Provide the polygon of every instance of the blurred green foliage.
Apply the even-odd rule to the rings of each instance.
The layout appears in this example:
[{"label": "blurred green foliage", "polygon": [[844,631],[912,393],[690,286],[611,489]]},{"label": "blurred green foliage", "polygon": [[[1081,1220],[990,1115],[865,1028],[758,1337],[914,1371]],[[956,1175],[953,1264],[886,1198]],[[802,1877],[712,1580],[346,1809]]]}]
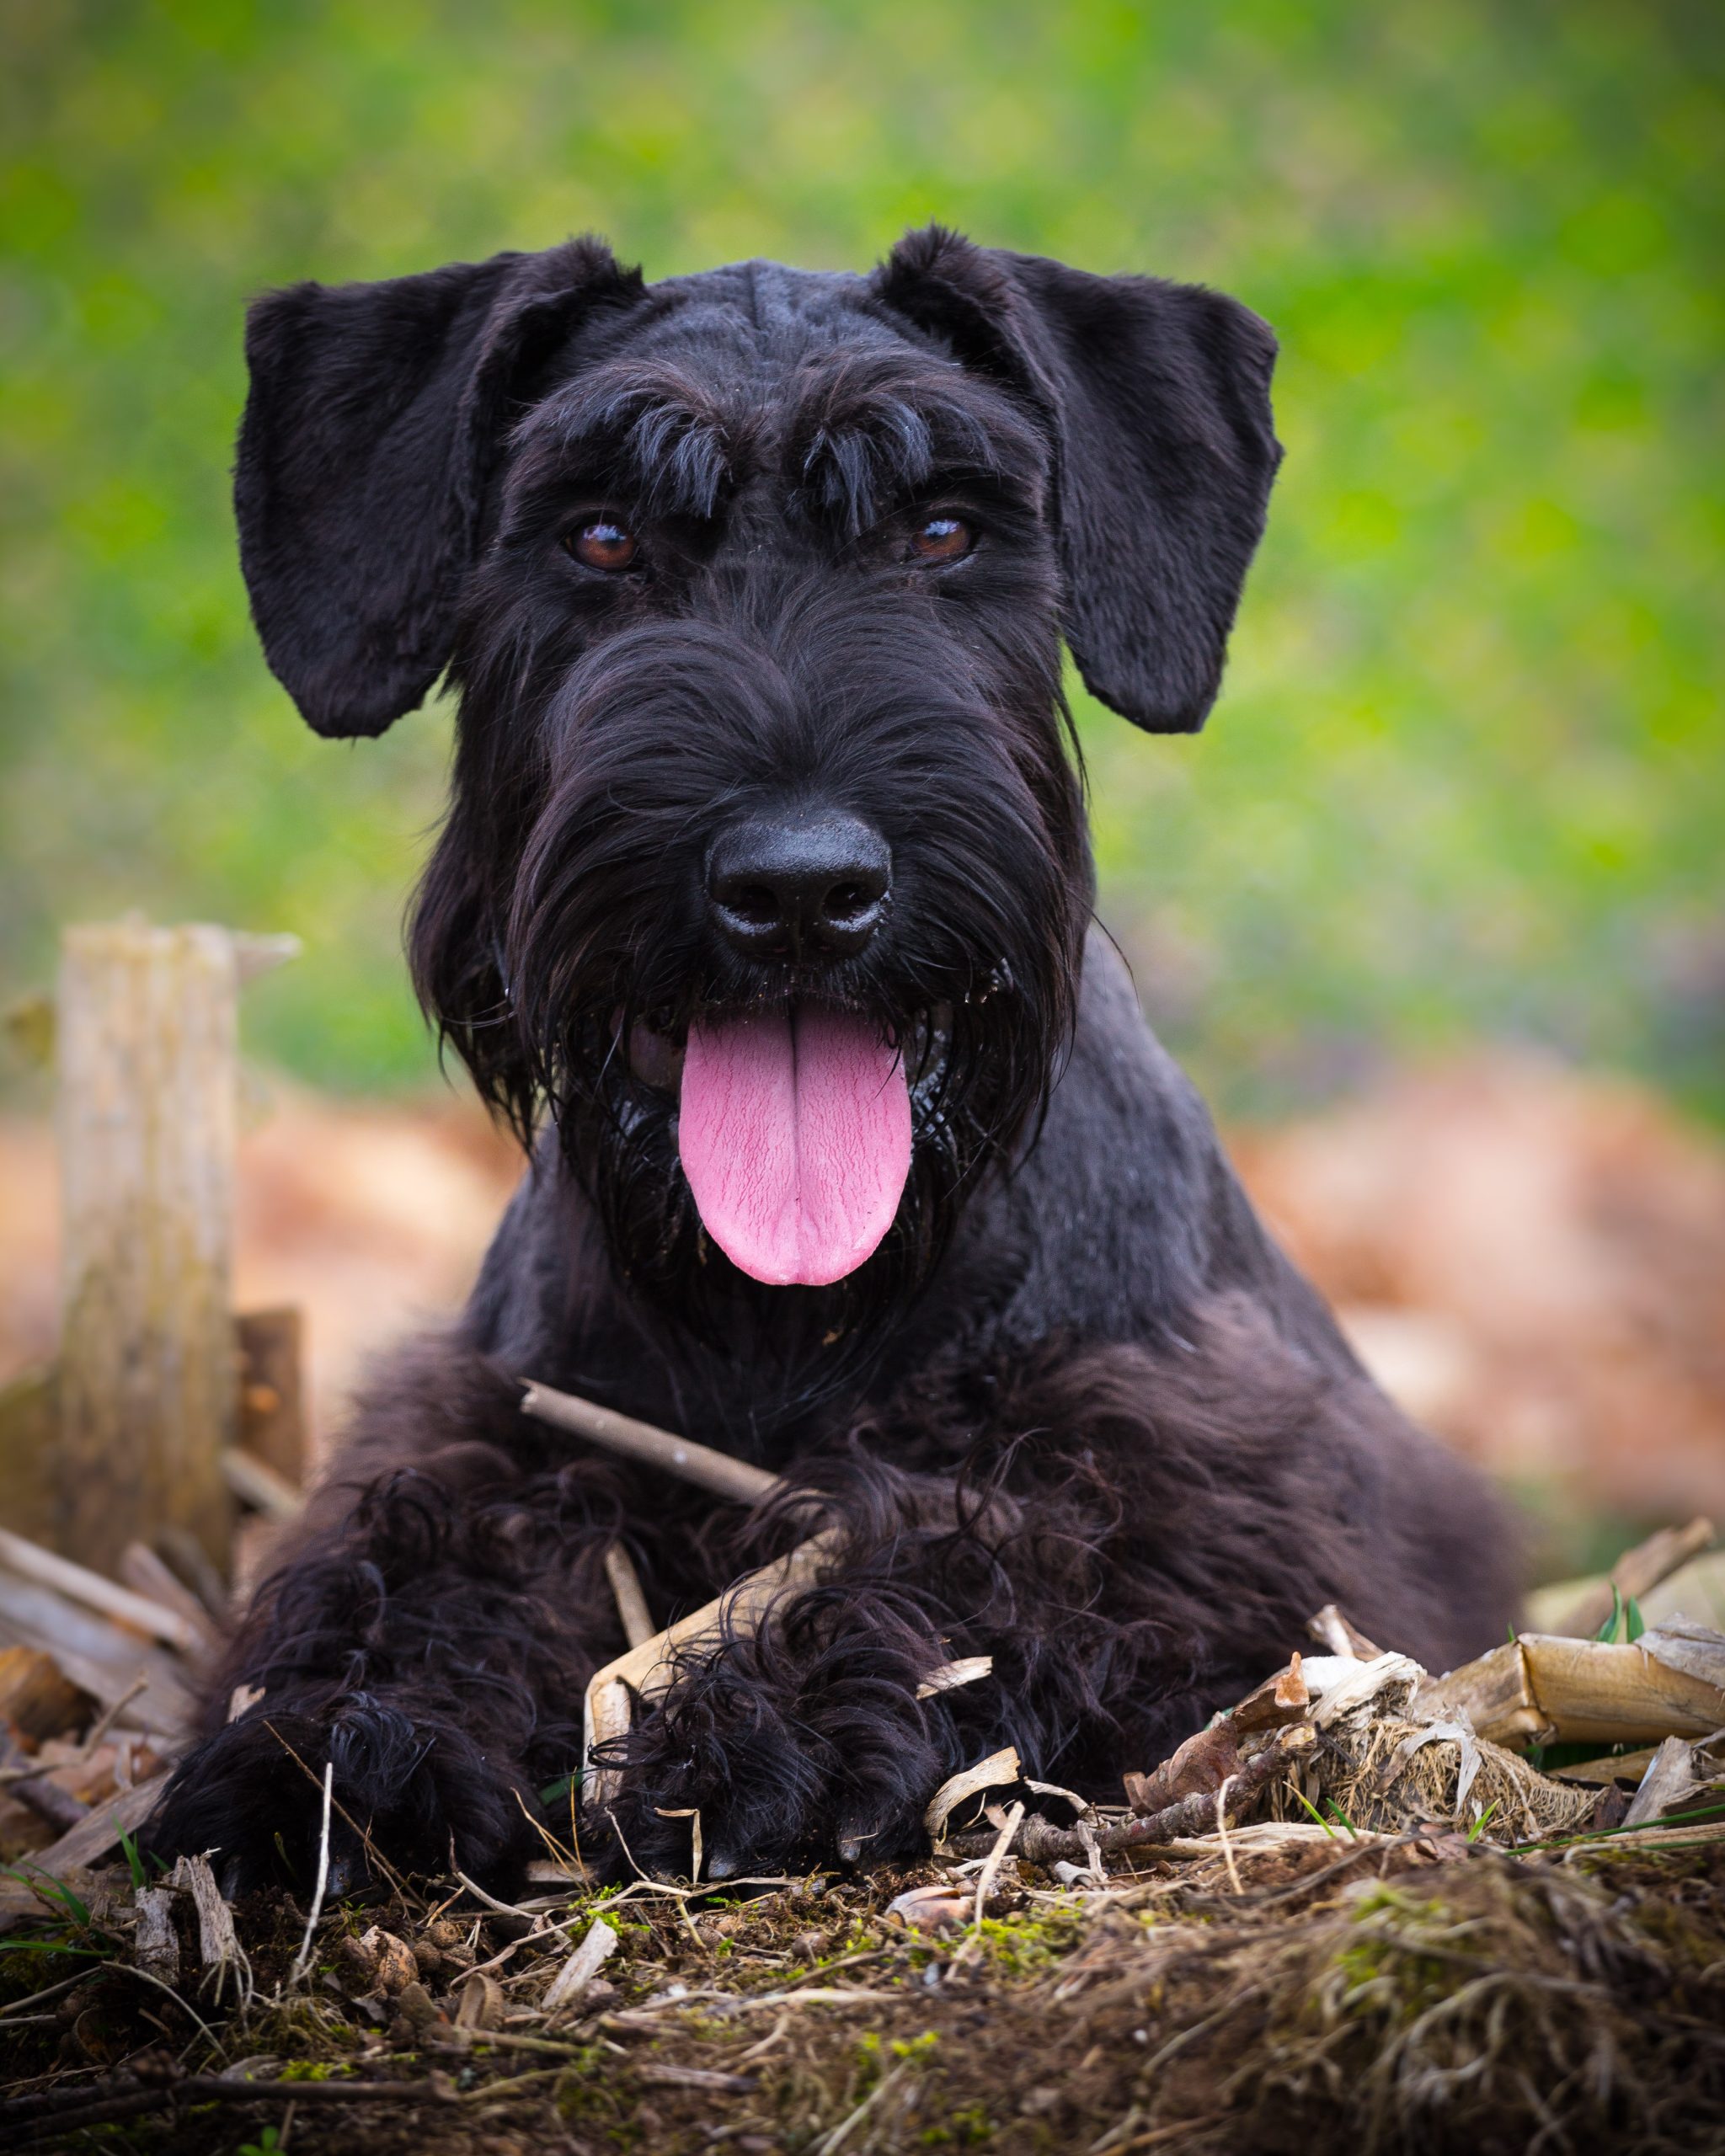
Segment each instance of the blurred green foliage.
[{"label": "blurred green foliage", "polygon": [[399,906],[439,802],[449,715],[434,707],[375,744],[315,742],[266,674],[249,634],[225,499],[246,296],[275,281],[378,277],[596,228],[659,275],[758,253],[816,265],[867,265],[906,227],[937,216],[985,241],[1220,284],[1268,316],[1282,336],[1279,419],[1289,453],[1220,707],[1197,741],[1154,741],[1086,708],[1107,916],[1135,958],[1146,1003],[1210,1087],[1233,1107],[1279,1104],[1343,1082],[1375,1054],[1428,1049],[1483,1027],[1653,1072],[1725,1109],[1719,595],[1721,16],[1713,6],[1471,0],[1017,3],[1017,0],[489,1],[3,1],[4,600],[0,983],[45,975],[56,921],[126,907],[302,933],[307,956],[253,994],[252,1043],[315,1079],[368,1088],[419,1081],[432,1066],[396,951]]}]

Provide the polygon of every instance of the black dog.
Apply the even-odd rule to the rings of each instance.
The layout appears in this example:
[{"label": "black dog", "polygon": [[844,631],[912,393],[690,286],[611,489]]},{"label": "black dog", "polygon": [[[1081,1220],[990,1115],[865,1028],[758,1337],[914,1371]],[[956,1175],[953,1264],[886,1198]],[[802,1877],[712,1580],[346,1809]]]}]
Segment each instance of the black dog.
[{"label": "black dog", "polygon": [[[1121,964],[1096,936],[1081,784],[1060,687],[1062,638],[1096,696],[1146,729],[1189,732],[1206,716],[1277,463],[1266,326],[1216,293],[985,250],[934,228],[865,278],[751,264],[649,287],[591,241],[364,287],[290,289],[257,305],[236,491],[244,565],[270,663],[320,733],[378,734],[448,674],[462,698],[452,808],[419,893],[411,942],[421,997],[488,1098],[537,1149],[461,1325],[409,1357],[369,1401],[299,1540],[257,1595],[152,1833],[161,1850],[219,1849],[235,1882],[307,1868],[326,1761],[349,1874],[364,1832],[389,1860],[507,1881],[537,1849],[538,1790],[579,1768],[584,1686],[624,1645],[602,1561],[621,1537],[663,1623],[809,1531],[788,1504],[746,1518],[525,1420],[518,1380],[537,1377],[795,1475],[846,1526],[844,1559],[765,1627],[696,1663],[622,1744],[618,1801],[586,1828],[643,1865],[684,1866],[696,1807],[713,1868],[905,1849],[940,1779],[1007,1742],[1033,1774],[1101,1794],[1276,1666],[1332,1598],[1373,1636],[1440,1668],[1501,1636],[1510,1602],[1506,1536],[1482,1488],[1380,1396],[1241,1195],[1198,1100],[1144,1027]],[[986,1652],[991,1678],[918,1700],[932,1667]],[[227,1722],[235,1684],[264,1697]]]}]

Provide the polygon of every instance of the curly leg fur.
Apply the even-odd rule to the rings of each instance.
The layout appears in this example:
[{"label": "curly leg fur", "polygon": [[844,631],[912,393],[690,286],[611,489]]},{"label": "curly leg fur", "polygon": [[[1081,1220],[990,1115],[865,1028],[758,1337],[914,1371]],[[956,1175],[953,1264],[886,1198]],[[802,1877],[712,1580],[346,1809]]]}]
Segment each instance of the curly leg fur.
[{"label": "curly leg fur", "polygon": [[[820,1584],[785,1602],[759,1631],[703,1655],[620,1744],[621,1790],[607,1816],[586,1822],[590,1851],[615,1832],[614,1862],[685,1869],[688,1824],[661,1815],[698,1808],[713,1868],[905,1851],[937,1782],[986,1751],[1012,1743],[1031,1774],[1105,1796],[1125,1768],[1147,1766],[1301,1641],[1305,1617],[1337,1597],[1372,1634],[1441,1668],[1483,1642],[1453,1611],[1496,1609],[1505,1556],[1497,1523],[1458,1468],[1416,1434],[1367,1386],[1322,1371],[1240,1299],[1218,1300],[1181,1348],[1114,1345],[1045,1353],[997,1384],[980,1415],[958,1384],[931,1386],[794,1467],[845,1529],[844,1558]],[[553,1465],[481,1365],[441,1355],[419,1371],[419,1417],[484,1425],[498,1441],[435,1444],[411,1465],[385,1466],[401,1401],[369,1423],[351,1463],[371,1479],[327,1491],[302,1546],[264,1582],[211,1694],[206,1740],[179,1773],[150,1835],[160,1849],[221,1848],[243,1881],[311,1864],[323,1765],[333,1759],[350,1865],[368,1837],[398,1867],[462,1870],[507,1887],[539,1848],[537,1790],[578,1765],[582,1697],[591,1672],[625,1645],[602,1572],[603,1549],[621,1534],[637,1558],[655,1613],[668,1622],[807,1530],[784,1504],[724,1524],[706,1499],[596,1459]],[[921,1678],[954,1656],[992,1654],[991,1678],[919,1701]],[[264,1688],[263,1702],[225,1727],[220,1705],[235,1682]]]}]

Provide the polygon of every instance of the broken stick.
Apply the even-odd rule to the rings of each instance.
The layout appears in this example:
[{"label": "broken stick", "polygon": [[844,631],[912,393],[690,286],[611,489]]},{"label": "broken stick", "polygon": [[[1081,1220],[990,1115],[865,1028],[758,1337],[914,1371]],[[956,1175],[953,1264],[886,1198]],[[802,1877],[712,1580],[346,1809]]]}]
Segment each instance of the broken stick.
[{"label": "broken stick", "polygon": [[523,1412],[583,1437],[615,1454],[655,1467],[736,1502],[752,1506],[783,1486],[783,1479],[769,1471],[584,1399],[527,1380],[521,1405]]},{"label": "broken stick", "polygon": [[[1037,1865],[1049,1865],[1060,1860],[1086,1862],[1092,1848],[1105,1854],[1215,1832],[1219,1817],[1225,1814],[1231,1824],[1298,1756],[1317,1741],[1311,1725],[1300,1722],[1279,1730],[1230,1776],[1223,1793],[1201,1790],[1150,1815],[1097,1827],[1057,1828],[1039,1815],[1024,1819],[1007,1851]],[[949,1847],[960,1856],[988,1855],[998,1839],[993,1830],[986,1833],[969,1833],[951,1837]]]},{"label": "broken stick", "polygon": [[1591,1639],[1598,1634],[1618,1606],[1613,1590],[1624,1605],[1644,1597],[1685,1564],[1712,1546],[1716,1537],[1712,1521],[1698,1516],[1682,1528],[1664,1528],[1621,1556],[1606,1577],[1589,1588],[1560,1624],[1550,1628],[1561,1636]]}]

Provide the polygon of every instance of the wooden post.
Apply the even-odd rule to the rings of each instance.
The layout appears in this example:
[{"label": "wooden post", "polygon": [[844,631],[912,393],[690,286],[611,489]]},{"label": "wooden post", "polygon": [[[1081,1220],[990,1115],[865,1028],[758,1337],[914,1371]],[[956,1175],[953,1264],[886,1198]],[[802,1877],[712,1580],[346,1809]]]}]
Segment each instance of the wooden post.
[{"label": "wooden post", "polygon": [[244,937],[211,926],[157,928],[135,919],[66,931],[56,1006],[63,1246],[56,1539],[63,1552],[96,1569],[112,1571],[126,1545],[168,1525],[186,1529],[218,1564],[226,1564],[232,1513],[221,1459],[236,1435],[238,1396],[232,1289],[234,1160],[238,1086],[237,1002],[241,978],[291,953],[291,939]]}]

